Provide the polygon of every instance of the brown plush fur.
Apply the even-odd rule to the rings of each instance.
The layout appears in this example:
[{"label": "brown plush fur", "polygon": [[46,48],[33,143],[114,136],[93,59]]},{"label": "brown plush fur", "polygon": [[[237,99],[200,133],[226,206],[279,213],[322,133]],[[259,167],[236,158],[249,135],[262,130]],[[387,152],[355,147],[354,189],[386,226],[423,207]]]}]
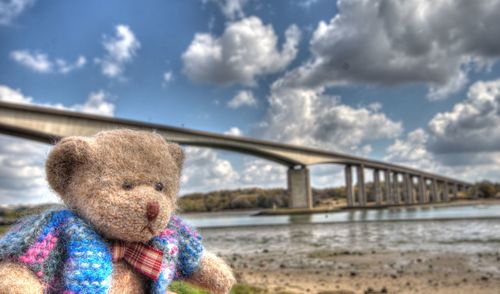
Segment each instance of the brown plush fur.
[{"label": "brown plush fur", "polygon": [[227,266],[223,260],[215,255],[209,252],[205,252],[202,258],[200,263],[199,270],[186,280],[191,283],[199,286],[206,289],[210,289],[213,293],[220,294],[224,294],[229,292],[235,281],[232,271],[229,266]]},{"label": "brown plush fur", "polygon": [[143,276],[135,272],[126,262],[120,262],[113,265],[113,271],[111,288],[108,294],[138,294],[145,293],[145,280]]},{"label": "brown plush fur", "polygon": [[[181,148],[176,144],[167,143],[161,136],[153,133],[128,130],[114,130],[99,133],[92,137],[68,137],[61,140],[53,149],[49,155],[46,164],[47,179],[51,187],[58,193],[65,204],[90,223],[106,238],[135,242],[146,242],[159,233],[167,224],[174,211],[184,156]],[[199,269],[189,281],[215,293],[227,293],[235,282],[230,269],[222,260],[207,252],[203,257]],[[144,293],[144,278],[126,265],[119,263],[113,265],[113,279],[111,293]],[[21,277],[21,289],[28,289],[33,282],[33,289],[37,289],[36,284],[37,280],[29,279],[25,269],[16,269]],[[0,268],[4,268],[4,279],[0,279],[0,288],[11,286],[17,275],[6,273],[5,267],[13,266],[0,264]],[[159,214],[154,220],[148,220],[147,206],[159,206]],[[164,186],[162,192],[156,189],[158,182]],[[29,272],[31,278],[36,278]]]},{"label": "brown plush fur", "polygon": [[42,294],[44,289],[42,284],[32,271],[25,267],[21,265],[12,263],[0,263],[0,294]]},{"label": "brown plush fur", "polygon": [[[127,130],[117,130],[100,133],[91,138],[67,137],[57,144],[49,155],[46,165],[47,179],[54,190],[58,192],[65,203],[85,219],[89,220],[100,233],[108,238],[129,241],[147,241],[157,234],[166,226],[175,207],[182,162],[182,153],[178,145],[166,143],[162,137],[157,134]],[[160,206],[160,215],[149,225],[146,216],[147,203],[158,202]],[[155,190],[155,184],[160,182],[164,185],[164,190],[160,192]],[[123,188],[124,182],[133,185],[129,190]],[[152,230],[147,229],[148,224]]]}]

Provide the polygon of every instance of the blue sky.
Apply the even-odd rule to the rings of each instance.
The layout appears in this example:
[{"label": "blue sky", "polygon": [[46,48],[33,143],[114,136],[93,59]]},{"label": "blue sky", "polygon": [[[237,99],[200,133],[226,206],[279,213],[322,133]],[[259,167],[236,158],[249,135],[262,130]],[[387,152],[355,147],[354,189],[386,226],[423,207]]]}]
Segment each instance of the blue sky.
[{"label": "blue sky", "polygon": [[[471,3],[467,1],[337,1],[320,0],[286,1],[232,0],[124,2],[120,1],[60,1],[13,0],[0,2],[0,100],[48,106],[222,133],[227,133],[339,151],[412,166],[469,180],[500,180],[500,130],[500,64],[500,1]],[[253,186],[273,187],[285,185],[286,168],[256,158],[208,149],[186,148],[187,160],[181,193]],[[53,201],[55,197],[46,187],[42,166],[49,147],[1,135],[0,160],[0,203],[9,203]],[[342,184],[343,177],[340,166],[312,166],[313,186],[322,187]]]}]

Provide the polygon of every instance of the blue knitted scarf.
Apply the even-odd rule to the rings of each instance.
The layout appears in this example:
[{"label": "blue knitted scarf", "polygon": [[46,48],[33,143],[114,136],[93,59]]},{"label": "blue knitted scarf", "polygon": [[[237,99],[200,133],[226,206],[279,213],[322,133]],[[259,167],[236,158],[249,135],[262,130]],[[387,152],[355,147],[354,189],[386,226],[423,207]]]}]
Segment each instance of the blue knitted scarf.
[{"label": "blue knitted scarf", "polygon": [[[26,218],[17,223],[0,241],[0,261],[11,261],[23,264],[33,271],[47,287],[47,293],[107,293],[111,286],[112,268],[112,258],[108,243],[88,224],[70,210],[49,210],[39,215]],[[200,235],[184,223],[180,217],[173,215],[166,229],[157,236],[150,240],[148,244],[164,252],[160,276],[157,281],[151,281],[150,293],[165,293],[172,280],[189,277],[197,268],[203,252],[203,248]]]}]

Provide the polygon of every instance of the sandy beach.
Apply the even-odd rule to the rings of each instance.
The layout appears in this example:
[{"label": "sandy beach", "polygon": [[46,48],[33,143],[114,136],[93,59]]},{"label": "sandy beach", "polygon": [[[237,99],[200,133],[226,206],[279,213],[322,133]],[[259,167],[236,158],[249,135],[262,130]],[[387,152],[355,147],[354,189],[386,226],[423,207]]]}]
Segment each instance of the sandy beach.
[{"label": "sandy beach", "polygon": [[[240,282],[265,288],[271,293],[287,292],[294,293],[441,293],[499,293],[500,280],[498,272],[500,261],[500,254],[436,254],[421,252],[326,252],[322,251],[314,252],[292,258],[285,253],[264,251],[250,256],[235,255],[229,256],[224,256],[234,268]],[[479,266],[484,269],[478,271]]]},{"label": "sandy beach", "polygon": [[240,282],[266,289],[270,293],[452,293],[500,293],[500,220],[474,220],[380,222],[296,225],[288,226],[271,226],[218,229],[202,229],[206,246],[229,262],[234,269]]}]

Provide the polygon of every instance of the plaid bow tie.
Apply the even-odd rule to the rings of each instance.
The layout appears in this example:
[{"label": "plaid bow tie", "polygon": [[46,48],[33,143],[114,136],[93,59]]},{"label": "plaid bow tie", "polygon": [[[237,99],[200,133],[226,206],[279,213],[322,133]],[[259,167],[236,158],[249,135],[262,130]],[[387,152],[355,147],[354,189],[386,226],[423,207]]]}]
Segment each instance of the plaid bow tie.
[{"label": "plaid bow tie", "polygon": [[155,281],[157,280],[160,274],[163,255],[163,252],[151,246],[140,243],[126,243],[122,241],[114,241],[111,247],[112,259],[114,263],[122,259],[122,258],[137,271]]}]

